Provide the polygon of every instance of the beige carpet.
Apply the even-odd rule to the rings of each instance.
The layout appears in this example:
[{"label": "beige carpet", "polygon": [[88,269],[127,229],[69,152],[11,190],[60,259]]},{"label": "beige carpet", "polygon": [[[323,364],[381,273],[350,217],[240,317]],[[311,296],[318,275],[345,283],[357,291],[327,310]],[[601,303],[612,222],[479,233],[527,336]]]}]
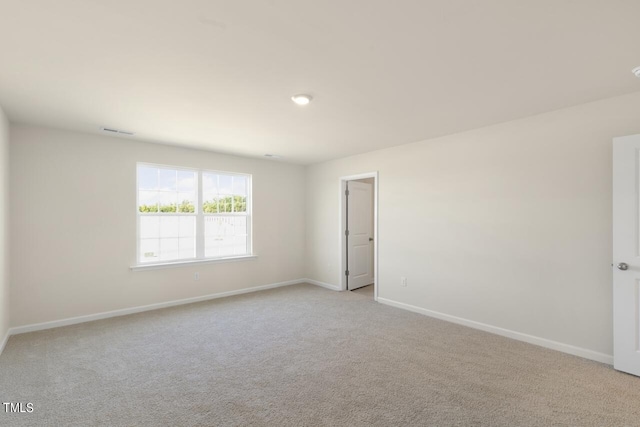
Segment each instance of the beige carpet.
[{"label": "beige carpet", "polygon": [[0,359],[0,399],[4,402],[33,402],[35,410],[32,414],[0,414],[0,425],[75,426],[107,425],[112,426],[455,426],[640,426],[640,379],[617,372],[604,365],[382,305],[354,292],[334,292],[310,285],[297,285],[278,289],[11,337]]},{"label": "beige carpet", "polygon": [[372,299],[374,298],[374,285],[372,284],[373,285],[368,285],[354,290],[350,292],[356,293],[360,295],[366,296]]}]

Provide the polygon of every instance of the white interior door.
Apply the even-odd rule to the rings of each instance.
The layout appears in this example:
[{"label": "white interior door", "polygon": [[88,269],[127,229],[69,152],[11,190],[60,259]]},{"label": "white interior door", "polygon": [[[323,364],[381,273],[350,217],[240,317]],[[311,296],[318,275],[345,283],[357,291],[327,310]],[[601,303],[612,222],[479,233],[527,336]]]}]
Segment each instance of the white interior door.
[{"label": "white interior door", "polygon": [[614,342],[614,369],[640,376],[640,207],[640,134],[628,137],[615,138],[613,146],[613,300]]},{"label": "white interior door", "polygon": [[373,193],[371,184],[354,181],[348,181],[346,202],[347,216],[347,269],[348,273],[347,282],[349,291],[374,283],[372,254],[373,242]]}]

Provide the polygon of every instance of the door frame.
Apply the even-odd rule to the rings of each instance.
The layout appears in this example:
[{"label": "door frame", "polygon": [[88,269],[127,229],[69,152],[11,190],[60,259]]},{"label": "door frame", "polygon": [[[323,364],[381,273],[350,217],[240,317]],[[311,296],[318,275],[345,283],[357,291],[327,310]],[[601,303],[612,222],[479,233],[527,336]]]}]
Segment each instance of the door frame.
[{"label": "door frame", "polygon": [[339,227],[338,231],[339,235],[339,248],[338,253],[340,258],[338,264],[340,267],[339,275],[340,279],[340,291],[347,291],[347,280],[345,272],[347,270],[345,229],[347,220],[346,215],[345,193],[347,181],[351,181],[368,178],[374,178],[373,192],[374,202],[373,200],[374,237],[374,264],[373,268],[374,280],[374,300],[378,301],[378,287],[379,283],[378,264],[378,247],[379,249],[378,235],[378,171],[363,173],[355,175],[344,176],[339,178]]}]

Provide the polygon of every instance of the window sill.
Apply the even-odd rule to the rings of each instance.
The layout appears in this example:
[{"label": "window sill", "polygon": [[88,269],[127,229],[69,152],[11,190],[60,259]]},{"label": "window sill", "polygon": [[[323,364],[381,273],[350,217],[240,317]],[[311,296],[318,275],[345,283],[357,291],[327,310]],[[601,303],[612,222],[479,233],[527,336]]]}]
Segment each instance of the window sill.
[{"label": "window sill", "polygon": [[160,269],[207,264],[212,264],[232,262],[245,261],[253,260],[258,258],[257,255],[245,255],[241,256],[237,256],[221,258],[211,259],[194,260],[173,262],[149,264],[143,264],[130,266],[131,271],[136,271]]}]

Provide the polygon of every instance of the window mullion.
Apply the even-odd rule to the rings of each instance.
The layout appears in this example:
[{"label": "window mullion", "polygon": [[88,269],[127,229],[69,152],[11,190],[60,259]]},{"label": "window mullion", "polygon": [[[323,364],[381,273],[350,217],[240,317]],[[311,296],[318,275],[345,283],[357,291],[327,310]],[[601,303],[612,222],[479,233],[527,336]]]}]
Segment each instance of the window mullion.
[{"label": "window mullion", "polygon": [[205,248],[204,229],[205,225],[203,207],[204,196],[203,193],[203,176],[202,171],[198,171],[198,183],[196,219],[196,259],[204,259]]}]

